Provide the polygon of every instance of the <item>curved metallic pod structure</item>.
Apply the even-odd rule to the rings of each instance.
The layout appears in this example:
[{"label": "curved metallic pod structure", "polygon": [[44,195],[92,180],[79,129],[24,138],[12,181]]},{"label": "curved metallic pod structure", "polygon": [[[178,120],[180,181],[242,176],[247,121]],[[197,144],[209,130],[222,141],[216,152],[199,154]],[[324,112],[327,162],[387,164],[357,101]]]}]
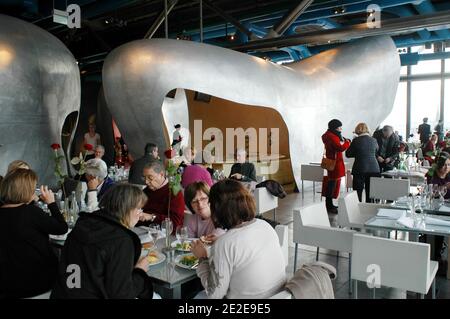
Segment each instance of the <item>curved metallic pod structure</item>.
[{"label": "curved metallic pod structure", "polygon": [[289,65],[279,65],[245,54],[222,48],[193,42],[162,39],[140,40],[128,43],[112,51],[106,59],[103,69],[103,81],[106,101],[132,151],[140,150],[148,139],[165,146],[165,128],[161,109],[166,95],[171,89],[182,88],[196,91],[243,104],[273,108],[280,113],[289,131],[289,136],[279,136],[289,139],[290,154],[294,175],[299,186],[301,163],[319,162],[323,151],[321,136],[326,129],[328,120],[338,118],[343,122],[344,136],[350,136],[357,123],[363,121],[373,129],[389,114],[393,106],[399,80],[400,62],[394,43],[390,37],[372,37],[352,42]]},{"label": "curved metallic pod structure", "polygon": [[34,25],[15,18],[0,14],[0,139],[1,149],[0,174],[6,173],[8,163],[18,158],[27,161],[38,174],[40,184],[55,184],[54,167],[54,153],[50,147],[51,143],[58,143],[62,145],[61,136],[63,124],[67,116],[74,111],[79,111],[80,103],[80,84],[79,71],[76,61],[69,50],[56,37]]}]

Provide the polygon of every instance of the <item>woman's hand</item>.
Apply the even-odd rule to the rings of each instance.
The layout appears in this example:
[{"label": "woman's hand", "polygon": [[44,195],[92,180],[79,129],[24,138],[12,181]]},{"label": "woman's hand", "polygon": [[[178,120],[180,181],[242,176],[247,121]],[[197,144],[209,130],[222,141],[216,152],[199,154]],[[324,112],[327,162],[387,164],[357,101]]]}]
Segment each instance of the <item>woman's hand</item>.
[{"label": "woman's hand", "polygon": [[217,240],[218,236],[215,236],[217,235],[210,233],[212,234],[209,234],[205,236],[201,236],[200,239],[204,244],[212,244]]},{"label": "woman's hand", "polygon": [[94,178],[88,180],[87,184],[88,188],[88,190],[97,190],[97,188],[100,184],[100,181],[98,177],[94,177]]},{"label": "woman's hand", "polygon": [[147,256],[144,256],[139,259],[135,266],[135,268],[138,268],[144,270],[146,272],[148,271],[149,265],[150,265],[148,261]]},{"label": "woman's hand", "polygon": [[207,258],[207,253],[206,249],[204,245],[200,240],[195,240],[197,241],[192,242],[191,251],[195,257],[199,258],[197,259],[203,258]]},{"label": "woman's hand", "polygon": [[40,188],[41,193],[40,197],[46,204],[50,204],[56,201],[55,200],[54,194],[51,189],[48,189],[48,186],[46,186],[42,185]]},{"label": "woman's hand", "polygon": [[150,213],[142,212],[139,217],[139,221],[153,221],[156,217],[156,215]]}]

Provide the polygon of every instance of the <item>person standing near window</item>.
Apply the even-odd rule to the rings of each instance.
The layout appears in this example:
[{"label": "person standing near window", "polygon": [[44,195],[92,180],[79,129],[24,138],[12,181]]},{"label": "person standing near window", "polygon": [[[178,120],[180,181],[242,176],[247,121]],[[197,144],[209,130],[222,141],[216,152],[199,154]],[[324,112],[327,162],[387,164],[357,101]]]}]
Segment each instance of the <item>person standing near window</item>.
[{"label": "person standing near window", "polygon": [[345,176],[345,167],[342,154],[350,145],[350,140],[343,137],[342,134],[342,122],[337,119],[333,119],[328,124],[328,129],[322,136],[322,140],[324,144],[326,157],[335,160],[335,166],[333,170],[327,170],[327,176],[324,176],[323,182],[322,195],[326,197],[326,208],[329,213],[337,213],[337,207],[333,205],[333,198],[337,198],[339,194],[339,190],[342,176]]}]

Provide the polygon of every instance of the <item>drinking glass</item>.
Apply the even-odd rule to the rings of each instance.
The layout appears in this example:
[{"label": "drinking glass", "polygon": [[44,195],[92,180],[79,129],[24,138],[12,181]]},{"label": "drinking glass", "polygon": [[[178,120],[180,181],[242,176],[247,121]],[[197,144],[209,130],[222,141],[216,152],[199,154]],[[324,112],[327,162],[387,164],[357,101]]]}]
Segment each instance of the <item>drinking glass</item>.
[{"label": "drinking glass", "polygon": [[446,196],[447,191],[447,187],[446,185],[442,185],[440,186],[439,187],[439,193],[442,199],[443,202],[444,199],[445,194]]},{"label": "drinking glass", "polygon": [[185,226],[183,226],[181,225],[177,227],[176,232],[176,238],[181,242],[182,248],[185,241],[188,237],[188,228]]},{"label": "drinking glass", "polygon": [[157,249],[157,240],[159,236],[160,230],[160,226],[157,224],[151,224],[148,231],[149,236],[152,240],[154,245],[154,248]]}]

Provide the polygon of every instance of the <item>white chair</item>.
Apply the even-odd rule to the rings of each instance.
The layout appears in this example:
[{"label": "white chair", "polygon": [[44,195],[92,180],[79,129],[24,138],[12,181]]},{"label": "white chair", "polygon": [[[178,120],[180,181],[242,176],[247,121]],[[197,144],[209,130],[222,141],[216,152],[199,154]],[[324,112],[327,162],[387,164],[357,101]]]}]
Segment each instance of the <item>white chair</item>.
[{"label": "white chair", "polygon": [[[354,280],[354,295],[357,299],[357,291],[358,281],[373,282],[372,277],[377,281],[376,284],[418,293],[423,297],[427,294],[431,285],[433,285],[432,292],[432,298],[435,299],[435,278],[438,268],[438,263],[434,261],[430,261],[430,248],[429,244],[401,241],[359,234],[355,234],[353,240],[353,247],[351,280]],[[376,274],[377,268],[380,273]],[[374,292],[375,297],[375,287]]]},{"label": "white chair", "polygon": [[280,246],[282,250],[285,262],[286,268],[287,266],[289,261],[288,250],[289,252],[288,232],[288,226],[286,225],[277,225],[276,227],[275,225],[275,230],[278,236],[279,240]]},{"label": "white chair", "polygon": [[384,200],[390,200],[394,201],[401,197],[409,195],[410,191],[410,181],[407,179],[396,179],[388,178],[370,177],[370,198]]},{"label": "white chair", "polygon": [[278,206],[278,197],[274,196],[264,187],[260,187],[255,189],[253,194],[255,199],[256,205],[256,215],[258,216],[268,211],[273,210],[273,216],[274,222],[276,219],[276,209]]},{"label": "white chair", "polygon": [[[352,239],[355,232],[353,230],[349,230],[331,227],[326,208],[325,203],[320,202],[294,210],[293,215],[294,222],[293,229],[293,242],[295,243],[294,272],[295,273],[297,266],[298,244],[303,244],[317,247],[316,260],[318,260],[319,254],[319,248],[323,248],[333,250],[340,252],[345,252],[349,253],[349,276],[350,278],[351,268]],[[351,291],[351,284],[350,286],[350,293]]]},{"label": "white chair", "polygon": [[304,181],[312,181],[313,183],[313,194],[315,197],[315,182],[322,182],[324,174],[324,170],[320,165],[316,165],[302,164],[301,167],[301,171],[302,193],[302,199],[304,199]]},{"label": "white chair", "polygon": [[338,225],[342,227],[361,229],[363,228],[365,223],[371,218],[377,214],[380,208],[395,208],[388,204],[368,203],[359,202],[357,192],[353,191],[339,198],[339,204]]}]

